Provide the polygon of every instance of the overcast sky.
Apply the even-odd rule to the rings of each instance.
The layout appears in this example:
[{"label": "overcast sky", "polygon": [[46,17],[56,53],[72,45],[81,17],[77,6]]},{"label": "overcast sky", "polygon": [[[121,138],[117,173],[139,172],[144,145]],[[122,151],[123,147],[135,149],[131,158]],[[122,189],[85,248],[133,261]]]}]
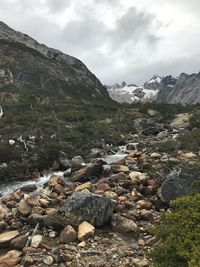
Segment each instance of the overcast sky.
[{"label": "overcast sky", "polygon": [[142,84],[154,74],[165,75],[172,74],[176,76],[182,72],[192,73],[200,71],[200,0],[82,0],[0,0],[0,19],[13,28],[28,34],[40,42],[61,50],[66,53],[82,60],[93,73],[105,84],[111,84],[117,82],[126,81],[130,83]]}]

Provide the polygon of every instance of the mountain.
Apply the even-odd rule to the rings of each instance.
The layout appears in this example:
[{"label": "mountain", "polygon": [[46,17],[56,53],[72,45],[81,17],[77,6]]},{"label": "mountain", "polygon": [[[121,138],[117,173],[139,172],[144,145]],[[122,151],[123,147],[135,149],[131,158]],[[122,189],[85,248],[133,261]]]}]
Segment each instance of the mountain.
[{"label": "mountain", "polygon": [[200,73],[196,74],[191,74],[191,75],[184,73],[183,73],[177,78],[175,78],[171,76],[166,76],[168,77],[163,78],[160,84],[159,92],[155,101],[159,103],[162,102],[174,104],[178,103],[185,104],[199,104],[200,102]]},{"label": "mountain", "polygon": [[14,97],[16,101],[23,93],[27,94],[27,91],[34,93],[35,97],[44,96],[44,97],[59,96],[66,99],[73,98],[90,101],[97,100],[109,100],[109,95],[98,79],[93,75],[81,61],[75,58],[65,54],[58,50],[51,48],[39,43],[27,35],[16,31],[12,29],[4,23],[0,21],[0,55],[1,59],[0,70],[0,100],[5,99],[5,94],[7,95],[9,90],[10,98]]},{"label": "mountain", "polygon": [[160,76],[154,75],[149,81],[145,82],[143,86],[138,86],[134,84],[128,84],[127,86],[126,82],[122,82],[121,86],[120,84],[115,84],[111,86],[107,86],[107,89],[112,99],[120,103],[124,103],[143,102],[150,102],[154,100],[155,100],[159,90],[162,79]]},{"label": "mountain", "polygon": [[165,77],[162,77],[155,75],[149,81],[145,82],[143,86],[128,85],[124,82],[120,85],[116,84],[112,86],[108,86],[107,89],[111,97],[116,101],[120,103],[146,102],[156,101],[157,103],[161,103],[178,104],[176,103],[185,104],[200,104],[200,73],[196,74],[191,74],[181,73],[179,77],[174,77],[170,75]]},{"label": "mountain", "polygon": [[[5,179],[26,178],[34,172],[42,171],[49,168],[58,158],[59,155],[71,156],[88,152],[100,138],[99,137],[101,130],[101,137],[112,138],[108,132],[110,129],[104,125],[100,125],[95,121],[100,120],[111,112],[112,105],[117,105],[109,96],[108,92],[98,79],[88,69],[81,61],[58,50],[51,48],[39,43],[27,35],[16,31],[12,29],[4,23],[0,21],[0,129],[0,179]],[[104,105],[109,105],[105,109]],[[93,131],[89,129],[93,127]]]}]

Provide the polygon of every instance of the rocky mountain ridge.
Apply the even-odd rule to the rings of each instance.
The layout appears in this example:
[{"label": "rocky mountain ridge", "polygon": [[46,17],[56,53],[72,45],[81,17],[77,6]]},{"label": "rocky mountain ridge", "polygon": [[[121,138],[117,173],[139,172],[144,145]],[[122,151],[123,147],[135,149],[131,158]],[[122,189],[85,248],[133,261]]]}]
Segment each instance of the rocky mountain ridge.
[{"label": "rocky mountain ridge", "polygon": [[124,82],[120,85],[116,84],[112,86],[108,86],[107,88],[110,95],[113,99],[121,103],[145,102],[149,102],[154,101],[158,103],[163,103],[178,104],[176,103],[185,104],[200,104],[200,73],[196,74],[194,73],[190,75],[185,73],[181,73],[179,77],[174,77],[170,75],[165,77],[155,76],[149,81],[145,82],[143,86],[128,85]]},{"label": "rocky mountain ridge", "polygon": [[87,68],[81,61],[71,56],[65,54],[58,50],[51,48],[39,43],[35,40],[27,35],[12,29],[4,23],[0,21],[0,35],[1,49],[0,51],[1,55],[0,74],[1,78],[0,83],[2,96],[3,87],[9,84],[18,88],[23,86],[27,87],[30,82],[32,87],[36,86],[40,86],[40,90],[46,87],[54,87],[54,92],[61,96],[90,100],[93,99],[101,99],[107,101],[109,97],[105,89],[100,82]]}]

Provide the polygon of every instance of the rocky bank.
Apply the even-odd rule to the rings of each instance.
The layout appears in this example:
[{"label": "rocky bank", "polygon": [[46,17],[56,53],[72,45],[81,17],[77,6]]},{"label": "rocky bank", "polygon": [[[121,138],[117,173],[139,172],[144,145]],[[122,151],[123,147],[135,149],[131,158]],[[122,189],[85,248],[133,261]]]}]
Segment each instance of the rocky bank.
[{"label": "rocky bank", "polygon": [[[152,227],[161,224],[161,211],[168,209],[169,200],[173,199],[179,195],[185,194],[192,190],[192,183],[197,177],[194,166],[199,163],[199,154],[188,151],[159,152],[155,145],[170,139],[174,139],[183,131],[187,131],[175,119],[173,126],[161,124],[141,130],[140,134],[130,134],[126,136],[126,144],[123,148],[124,156],[120,160],[107,162],[105,158],[100,157],[103,151],[93,150],[93,156],[89,161],[80,157],[75,158],[70,170],[64,172],[63,175],[53,174],[40,191],[36,191],[37,187],[30,184],[8,195],[2,197],[0,207],[0,267],[13,266],[85,266],[107,266],[120,267],[125,266],[146,267],[151,266],[150,250],[159,242],[152,233]],[[109,155],[120,148],[107,146],[106,150]],[[188,170],[182,167],[194,168],[192,172]]]}]

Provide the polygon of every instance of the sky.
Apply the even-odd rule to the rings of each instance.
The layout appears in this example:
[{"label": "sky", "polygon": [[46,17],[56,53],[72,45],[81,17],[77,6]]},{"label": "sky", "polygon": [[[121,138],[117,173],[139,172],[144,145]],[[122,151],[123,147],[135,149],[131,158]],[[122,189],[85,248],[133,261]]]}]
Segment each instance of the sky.
[{"label": "sky", "polygon": [[176,76],[183,72],[191,73],[200,71],[200,0],[154,0],[0,0],[0,20],[17,30],[26,33],[38,41],[54,48],[58,49],[83,61],[90,70],[100,79],[103,84],[121,83],[123,81],[140,85],[151,78],[155,74],[165,76],[170,74]]}]

